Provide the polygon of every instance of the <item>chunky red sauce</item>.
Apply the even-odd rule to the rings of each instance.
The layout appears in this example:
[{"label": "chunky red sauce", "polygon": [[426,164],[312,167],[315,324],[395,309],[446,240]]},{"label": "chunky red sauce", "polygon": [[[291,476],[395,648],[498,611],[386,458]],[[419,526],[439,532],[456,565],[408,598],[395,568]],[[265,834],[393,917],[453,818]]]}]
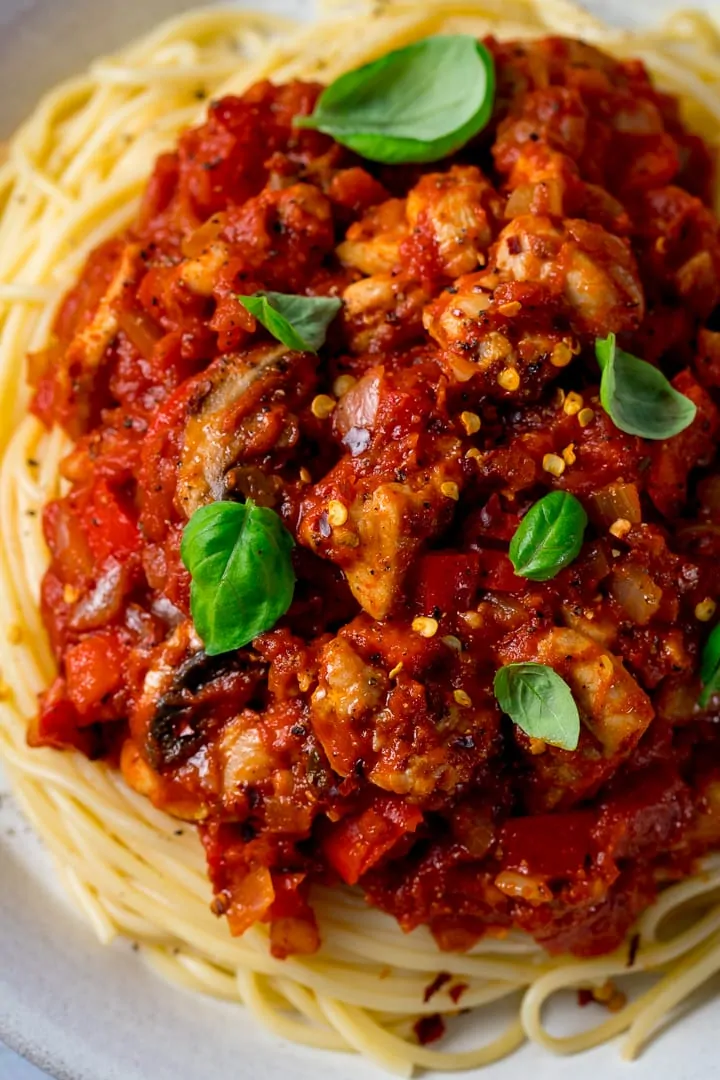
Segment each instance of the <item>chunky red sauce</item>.
[{"label": "chunky red sauce", "polygon": [[[717,704],[697,709],[699,657],[720,591],[720,472],[715,465],[720,397],[720,228],[707,204],[713,169],[703,142],[684,131],[675,101],[653,89],[640,62],[616,62],[576,42],[552,39],[530,44],[495,44],[500,92],[492,125],[455,159],[425,169],[371,167],[318,133],[292,130],[292,117],[312,110],[319,86],[262,84],[211,106],[208,120],[158,161],[134,228],[96,250],[57,316],[55,344],[40,358],[34,412],[67,428],[77,444],[61,468],[70,492],[47,507],[43,523],[52,558],[42,589],[42,610],[61,673],[42,701],[29,741],[119,761],[128,783],[174,815],[198,823],[216,894],[214,908],[239,934],[257,920],[270,921],[274,954],[314,951],[319,939],[308,897],[312,881],[355,883],[406,928],[427,923],[444,948],[465,948],[484,933],[522,927],[553,951],[593,954],[614,948],[662,883],[689,872],[694,858],[720,841],[720,745]],[[194,510],[213,499],[249,497],[276,510],[296,539],[297,594],[289,615],[248,649],[207,658],[189,620],[188,577],[178,554],[183,526]],[[594,340],[614,330],[631,353],[659,365],[699,409],[692,427],[661,444],[622,434],[599,406]],[[584,721],[578,750],[571,753],[529,738],[498,710],[491,686],[498,666],[518,659],[549,663],[571,685]],[[580,557],[552,581],[539,585],[514,576],[507,545],[528,506],[553,487],[580,498],[591,521]],[[278,347],[235,298],[261,289],[343,297],[344,307],[319,358]]]}]

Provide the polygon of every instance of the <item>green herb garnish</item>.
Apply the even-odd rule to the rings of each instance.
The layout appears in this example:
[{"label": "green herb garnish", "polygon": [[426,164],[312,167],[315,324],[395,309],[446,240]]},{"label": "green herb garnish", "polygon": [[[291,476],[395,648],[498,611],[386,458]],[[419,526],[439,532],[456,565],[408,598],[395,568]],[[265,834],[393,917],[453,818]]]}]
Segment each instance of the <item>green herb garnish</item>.
[{"label": "green herb garnish", "polygon": [[260,634],[270,629],[289,608],[293,598],[295,578],[291,557],[294,542],[277,513],[248,501],[243,504],[232,502],[216,502],[202,507],[195,512],[184,531],[181,548],[181,557],[192,578],[191,591],[191,610],[194,623],[208,655],[216,655],[243,647]]},{"label": "green herb garnish", "polygon": [[510,544],[509,555],[517,575],[535,581],[545,581],[554,577],[577,557],[581,549],[588,518],[582,506],[575,496],[565,491],[553,491],[534,504],[525,516],[516,531]]},{"label": "green herb garnish", "polygon": [[720,690],[720,623],[714,627],[705,644],[701,659],[701,674],[702,690],[698,700],[699,705],[703,708],[707,706],[712,696]]},{"label": "green herb garnish", "polygon": [[492,114],[495,91],[494,61],[487,48],[470,35],[448,35],[427,38],[390,53],[379,59],[341,76],[323,92],[311,116],[296,117],[296,126],[321,130],[366,159],[391,164],[433,162],[448,156],[458,150],[487,125]]},{"label": "green herb garnish", "polygon": [[652,365],[617,348],[615,334],[610,334],[606,339],[596,339],[596,356],[602,370],[600,395],[602,406],[619,429],[629,434],[652,440],[662,440],[674,436],[689,426],[696,417],[696,406],[689,398],[675,390],[661,371]]},{"label": "green herb garnish", "polygon": [[328,329],[343,305],[340,299],[328,297],[313,297],[262,291],[249,296],[239,295],[237,299],[275,338],[290,349],[316,353],[325,342]]},{"label": "green herb garnish", "polygon": [[494,685],[495,696],[503,712],[507,714],[517,726],[529,736],[570,751],[577,749],[580,731],[580,720],[578,710],[568,685],[551,667],[537,663],[512,663],[500,669],[495,676]]}]

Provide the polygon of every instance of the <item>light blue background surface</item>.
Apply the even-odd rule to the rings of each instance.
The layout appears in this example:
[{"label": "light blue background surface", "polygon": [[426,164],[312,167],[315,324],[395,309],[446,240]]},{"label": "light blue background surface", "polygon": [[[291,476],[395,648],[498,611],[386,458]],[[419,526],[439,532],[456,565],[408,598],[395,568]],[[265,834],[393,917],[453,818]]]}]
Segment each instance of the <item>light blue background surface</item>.
[{"label": "light blue background surface", "polygon": [[0,1044],[0,1080],[45,1080],[45,1075],[40,1072],[34,1067],[20,1059],[17,1056]]}]

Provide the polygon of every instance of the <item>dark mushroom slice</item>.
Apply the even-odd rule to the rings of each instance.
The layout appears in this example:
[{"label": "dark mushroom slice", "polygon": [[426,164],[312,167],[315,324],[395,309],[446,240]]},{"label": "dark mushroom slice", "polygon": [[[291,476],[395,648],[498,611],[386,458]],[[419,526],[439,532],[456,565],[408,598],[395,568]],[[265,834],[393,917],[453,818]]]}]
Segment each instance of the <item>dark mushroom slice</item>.
[{"label": "dark mushroom slice", "polygon": [[184,623],[158,650],[153,664],[146,677],[144,692],[132,720],[133,733],[142,743],[147,761],[159,773],[183,764],[212,738],[213,734],[252,702],[266,671],[266,665],[248,651],[234,652],[212,657],[206,654],[188,622]]},{"label": "dark mushroom slice", "polygon": [[283,345],[255,347],[241,354],[221,357],[208,368],[206,375],[198,384],[198,393],[190,404],[179,468],[176,496],[177,507],[188,520],[201,505],[226,498],[233,488],[227,474],[242,462],[255,461],[269,454],[280,463],[297,441],[298,431],[294,410],[306,401],[315,381],[312,359],[308,354],[288,351]]}]

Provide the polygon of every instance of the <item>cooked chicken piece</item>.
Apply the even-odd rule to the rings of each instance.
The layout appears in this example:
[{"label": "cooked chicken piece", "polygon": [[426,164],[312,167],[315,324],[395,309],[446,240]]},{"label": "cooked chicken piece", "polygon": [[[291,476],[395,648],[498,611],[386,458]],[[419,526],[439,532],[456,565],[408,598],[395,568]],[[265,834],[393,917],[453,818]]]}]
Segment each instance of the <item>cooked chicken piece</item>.
[{"label": "cooked chicken piece", "polygon": [[[720,302],[720,227],[714,214],[701,200],[679,187],[666,185],[644,193],[638,200],[638,212],[643,222],[643,234],[638,241],[640,264],[663,282],[663,287],[668,296],[681,298],[682,306],[692,315],[705,319]],[[684,328],[682,337],[687,338],[691,331]]]},{"label": "cooked chicken piece", "polygon": [[179,279],[190,291],[199,296],[210,297],[217,284],[219,271],[227,262],[230,256],[230,249],[228,245],[218,239],[209,244],[197,257],[185,260],[179,270]]},{"label": "cooked chicken piece", "polygon": [[[601,746],[605,758],[625,757],[634,747],[654,717],[654,711],[649,698],[617,657],[588,636],[573,629],[557,627],[547,631],[520,632],[500,649],[502,663],[521,661],[537,662],[553,668],[570,686],[585,726]],[[582,742],[576,754],[584,754]]]},{"label": "cooked chicken piece", "polygon": [[578,349],[572,335],[556,330],[557,305],[547,287],[530,285],[503,286],[496,296],[491,287],[495,282],[485,274],[477,273],[458,279],[452,289],[446,290],[424,309],[423,320],[425,328],[441,347],[443,364],[453,382],[481,381],[483,393],[496,398],[531,399],[570,362]]},{"label": "cooked chicken piece", "polygon": [[516,218],[502,232],[493,253],[493,261],[502,280],[539,282],[547,285],[554,295],[561,296],[570,307],[573,320],[579,331],[599,336],[636,329],[644,316],[644,296],[636,264],[628,244],[607,232],[600,226],[578,219],[556,224],[549,218],[526,215]]},{"label": "cooked chicken piece", "polygon": [[[341,635],[327,644],[320,654],[318,686],[312,698],[312,726],[335,772],[346,777],[359,767],[375,787],[421,802],[437,792],[450,792],[469,782],[492,749],[499,725],[498,709],[488,694],[471,706],[459,706],[448,689],[445,695],[428,693],[423,682],[400,672],[391,680],[381,663],[366,663],[349,641]],[[353,623],[343,633],[353,634]]]},{"label": "cooked chicken piece", "polygon": [[525,763],[529,773],[524,795],[526,806],[533,813],[572,807],[591,795],[614,774],[633,750],[652,721],[655,713],[649,698],[617,657],[607,647],[575,629],[554,628],[547,630],[519,630],[504,642],[498,652],[498,660],[504,664],[515,662],[535,662],[551,666],[569,685],[580,713],[581,733],[578,748],[572,752],[530,739],[518,728],[514,728],[514,737],[525,753]]},{"label": "cooked chicken piece", "polygon": [[447,505],[448,499],[440,491],[446,472],[440,467],[415,489],[408,483],[382,483],[370,493],[364,491],[349,508],[349,525],[358,537],[358,547],[351,550],[351,558],[343,568],[353,594],[365,611],[377,619],[385,617],[390,611],[398,594],[407,569],[423,538],[417,535],[417,527],[432,506]]},{"label": "cooked chicken piece", "polygon": [[497,140],[493,147],[493,155],[498,172],[510,175],[514,172],[522,158],[536,146],[564,155],[576,161],[582,154],[586,143],[588,114],[580,94],[571,88],[556,86],[550,86],[521,96],[512,114],[499,125]]},{"label": "cooked chicken piece", "polygon": [[407,200],[393,199],[369,210],[361,220],[350,227],[346,239],[336,250],[344,265],[357,269],[368,275],[386,274],[404,264],[417,277],[418,264],[429,259],[442,274],[452,278],[484,265],[487,251],[492,241],[492,223],[500,216],[502,201],[478,168],[471,166],[453,166],[447,172],[426,174],[409,193]]},{"label": "cooked chicken piece", "polygon": [[349,229],[345,240],[336,250],[343,265],[356,269],[367,275],[386,274],[399,266],[400,260],[399,249],[402,242],[408,235],[405,199],[392,199],[370,209],[361,220],[353,224]]},{"label": "cooked chicken piece", "polygon": [[265,744],[256,713],[246,710],[225,728],[220,738],[218,746],[222,763],[222,789],[229,795],[249,786],[255,787],[268,780],[273,778],[277,771],[277,763]]},{"label": "cooked chicken piece", "polygon": [[[297,183],[279,190],[265,188],[261,193],[241,205],[232,205],[222,219],[222,228],[217,240],[228,245],[232,255],[232,263],[246,275],[260,281],[269,289],[289,293],[303,293],[324,259],[334,249],[335,239],[332,206],[326,195],[311,183]],[[196,272],[200,281],[204,276],[201,266],[189,272]],[[207,256],[211,262],[216,257],[212,252]]]},{"label": "cooked chicken piece", "polygon": [[298,531],[299,540],[318,553],[332,560],[343,569],[352,592],[358,602],[373,618],[381,619],[390,613],[400,593],[405,575],[415,555],[426,539],[450,522],[462,477],[456,452],[451,451],[439,464],[413,473],[403,482],[384,480],[371,473],[354,485],[352,501],[347,506],[347,520],[341,525],[333,526],[329,523],[327,511],[329,483],[327,477],[321,493],[311,493],[303,505]]},{"label": "cooked chicken piece", "polygon": [[363,729],[363,722],[379,711],[387,693],[389,683],[386,673],[381,669],[365,663],[346,640],[337,637],[323,648],[320,661],[319,685],[313,696],[313,728],[327,755],[331,766],[340,776],[347,776],[355,765],[358,737]]},{"label": "cooked chicken piece", "polygon": [[505,208],[505,218],[510,219],[526,214],[560,217],[568,217],[581,198],[583,185],[580,181],[577,169],[570,158],[539,143],[530,143],[525,151],[518,157],[508,181],[507,187],[511,192]]},{"label": "cooked chicken piece", "polygon": [[432,248],[443,272],[448,278],[455,278],[485,264],[487,251],[493,239],[492,227],[494,218],[498,216],[501,201],[488,181],[476,166],[453,166],[448,172],[426,174],[409,193],[407,204],[407,218],[413,237],[413,242]]},{"label": "cooked chicken piece", "polygon": [[360,354],[367,352],[381,352],[408,343],[422,335],[422,309],[429,295],[414,281],[404,274],[381,273],[360,280],[348,286],[343,293],[344,309],[343,315],[349,344],[353,352]]},{"label": "cooked chicken piece", "polygon": [[597,604],[591,608],[578,610],[572,603],[563,604],[562,617],[564,622],[571,630],[588,638],[607,650],[611,649],[617,638],[617,622],[606,609],[604,604]]}]

